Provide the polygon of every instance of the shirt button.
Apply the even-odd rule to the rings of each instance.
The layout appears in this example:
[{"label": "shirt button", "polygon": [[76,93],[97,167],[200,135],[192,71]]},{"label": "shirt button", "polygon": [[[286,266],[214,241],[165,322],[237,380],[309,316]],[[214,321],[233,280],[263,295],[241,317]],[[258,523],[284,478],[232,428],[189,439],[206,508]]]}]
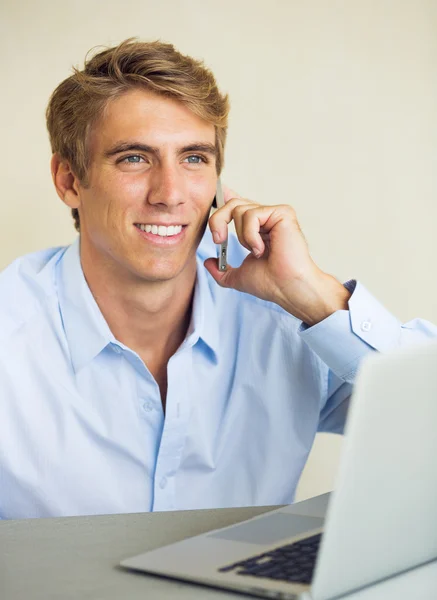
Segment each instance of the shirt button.
[{"label": "shirt button", "polygon": [[361,323],[361,329],[363,332],[367,332],[371,330],[372,326],[372,323],[368,320],[366,320]]},{"label": "shirt button", "polygon": [[151,402],[145,402],[143,405],[143,407],[144,411],[149,412],[151,412],[153,410],[153,406]]},{"label": "shirt button", "polygon": [[166,487],[167,483],[167,478],[165,477],[163,477],[160,482],[160,484],[159,484],[161,489],[164,489]]}]

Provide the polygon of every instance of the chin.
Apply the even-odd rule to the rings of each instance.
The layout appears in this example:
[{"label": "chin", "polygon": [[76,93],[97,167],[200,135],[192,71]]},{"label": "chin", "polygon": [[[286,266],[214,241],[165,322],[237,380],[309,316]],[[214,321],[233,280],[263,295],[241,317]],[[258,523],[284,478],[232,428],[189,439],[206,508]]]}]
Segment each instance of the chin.
[{"label": "chin", "polygon": [[186,267],[186,265],[175,265],[167,264],[154,265],[149,268],[144,268],[144,266],[136,271],[140,278],[144,281],[155,282],[159,282],[170,281],[175,279],[182,274]]},{"label": "chin", "polygon": [[149,272],[143,273],[139,276],[144,282],[155,283],[170,281],[176,278],[177,274],[169,272],[163,272]]}]

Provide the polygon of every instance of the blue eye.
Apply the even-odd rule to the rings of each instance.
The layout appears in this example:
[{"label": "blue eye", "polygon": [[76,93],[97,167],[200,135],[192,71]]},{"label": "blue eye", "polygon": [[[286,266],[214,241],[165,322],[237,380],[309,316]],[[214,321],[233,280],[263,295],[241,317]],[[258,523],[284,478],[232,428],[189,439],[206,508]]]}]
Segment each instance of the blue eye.
[{"label": "blue eye", "polygon": [[131,163],[138,163],[143,159],[138,155],[132,155],[124,158],[125,161]]},{"label": "blue eye", "polygon": [[205,160],[203,157],[196,155],[191,155],[187,157],[187,161],[191,164],[200,164],[201,162],[205,162]]}]

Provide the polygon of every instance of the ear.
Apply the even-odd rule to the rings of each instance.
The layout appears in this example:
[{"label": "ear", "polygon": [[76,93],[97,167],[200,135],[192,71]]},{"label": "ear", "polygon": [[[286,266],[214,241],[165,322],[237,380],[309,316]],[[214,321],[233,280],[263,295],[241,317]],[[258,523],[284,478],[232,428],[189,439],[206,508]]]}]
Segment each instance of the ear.
[{"label": "ear", "polygon": [[72,171],[68,162],[60,158],[58,154],[55,153],[52,157],[51,162],[51,168],[52,178],[58,195],[63,202],[68,206],[76,209],[80,207],[79,181]]}]

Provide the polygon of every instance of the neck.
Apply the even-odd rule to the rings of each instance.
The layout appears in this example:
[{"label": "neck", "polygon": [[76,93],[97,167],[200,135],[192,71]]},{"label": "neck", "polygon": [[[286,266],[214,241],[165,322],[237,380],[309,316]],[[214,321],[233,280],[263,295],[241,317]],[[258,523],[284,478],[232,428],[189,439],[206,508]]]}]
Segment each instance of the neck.
[{"label": "neck", "polygon": [[193,296],[196,277],[196,264],[195,259],[176,277],[167,281],[148,281],[134,275],[106,260],[102,260],[81,243],[81,264],[88,285],[111,331],[116,339],[137,353],[142,359],[159,384],[165,378],[168,360],[177,350],[185,338],[190,322]]}]

